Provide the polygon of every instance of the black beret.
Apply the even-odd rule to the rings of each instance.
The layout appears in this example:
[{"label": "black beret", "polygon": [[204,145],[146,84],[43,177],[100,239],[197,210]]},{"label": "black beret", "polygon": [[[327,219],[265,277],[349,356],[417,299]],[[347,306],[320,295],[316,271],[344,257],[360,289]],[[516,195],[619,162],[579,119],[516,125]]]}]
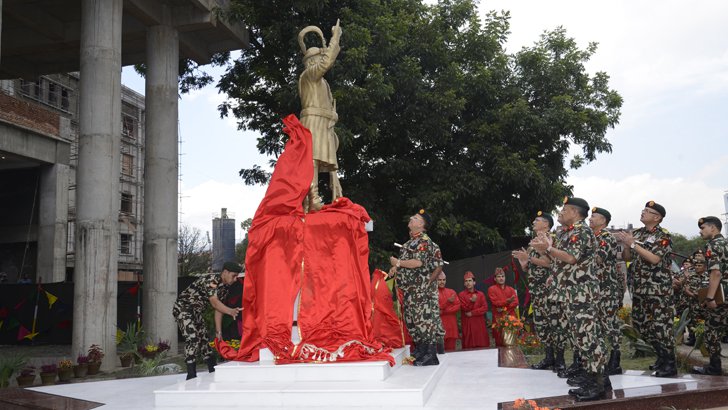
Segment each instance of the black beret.
[{"label": "black beret", "polygon": [[645,205],[645,207],[653,209],[659,213],[660,213],[663,218],[666,216],[666,211],[664,207],[654,201],[648,201]]},{"label": "black beret", "polygon": [[432,221],[431,217],[424,209],[420,209],[418,213],[424,220],[425,222],[425,228],[429,229],[429,228],[431,225]]},{"label": "black beret", "polygon": [[591,211],[592,211],[592,214],[599,214],[604,216],[606,220],[606,221],[608,225],[611,220],[611,216],[610,212],[603,208],[597,207],[593,207]]},{"label": "black beret", "polygon": [[698,221],[698,225],[699,229],[702,225],[706,223],[711,224],[717,227],[719,231],[722,230],[722,223],[719,218],[718,218],[714,216],[709,216],[701,218]]},{"label": "black beret", "polygon": [[585,200],[581,198],[574,197],[570,197],[566,196],[563,201],[564,205],[570,205],[579,207],[585,209],[583,210],[587,210],[590,208],[586,200]]},{"label": "black beret", "polygon": [[553,221],[553,217],[549,214],[542,211],[538,211],[537,213],[537,217],[543,218],[547,220],[549,223],[549,227],[553,227],[554,223]]},{"label": "black beret", "polygon": [[227,261],[229,262],[225,262],[223,266],[223,270],[225,270],[236,273],[241,273],[243,269],[238,263],[231,261]]}]

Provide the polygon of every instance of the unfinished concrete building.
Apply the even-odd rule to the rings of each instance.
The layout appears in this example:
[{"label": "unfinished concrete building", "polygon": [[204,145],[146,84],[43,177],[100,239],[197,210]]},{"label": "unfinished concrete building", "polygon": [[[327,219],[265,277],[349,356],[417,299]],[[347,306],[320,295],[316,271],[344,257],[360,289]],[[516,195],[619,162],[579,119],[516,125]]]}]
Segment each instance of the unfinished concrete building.
[{"label": "unfinished concrete building", "polygon": [[[178,75],[180,59],[191,59],[200,64],[208,64],[215,53],[243,48],[249,43],[244,25],[221,20],[219,10],[228,8],[228,0],[36,0],[31,2],[19,0],[0,0],[0,79],[24,79],[32,81],[41,75],[79,71],[78,106],[78,161],[76,169],[74,243],[74,303],[72,351],[82,351],[92,344],[100,344],[109,358],[116,358],[116,290],[119,270],[121,241],[119,219],[124,184],[119,177],[123,139],[121,67],[138,63],[146,63],[144,134],[143,216],[144,328],[152,339],[172,340],[172,349],[176,348],[176,327],[169,313],[177,295],[178,101]],[[42,151],[44,171],[37,178],[42,191],[69,192],[61,185],[70,169],[71,145],[67,139],[71,122],[49,114],[42,122],[19,127],[0,120],[0,150],[20,162],[28,161],[30,150]],[[43,258],[62,259],[57,246],[47,247],[39,243],[62,242],[68,232],[67,224],[60,220],[67,212],[56,212],[56,205],[39,203],[37,222],[31,220],[33,212],[26,211],[27,220],[38,224],[38,238],[49,235],[50,239],[39,239],[38,254],[52,250],[51,255]],[[103,362],[102,369],[113,368],[114,359]],[[36,146],[17,144],[22,139]],[[30,189],[24,193],[34,203]]]}]

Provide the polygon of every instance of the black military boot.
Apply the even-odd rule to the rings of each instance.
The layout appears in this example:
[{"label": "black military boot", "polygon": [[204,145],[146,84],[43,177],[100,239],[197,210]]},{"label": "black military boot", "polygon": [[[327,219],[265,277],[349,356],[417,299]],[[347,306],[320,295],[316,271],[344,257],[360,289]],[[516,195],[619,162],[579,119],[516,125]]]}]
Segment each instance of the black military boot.
[{"label": "black military boot", "polygon": [[422,366],[439,365],[439,361],[437,357],[437,348],[435,344],[431,344],[426,346],[426,350],[422,357],[414,362],[414,366]]},{"label": "black military boot", "polygon": [[437,344],[437,354],[445,354],[444,342],[440,342],[438,343]]},{"label": "black military boot", "polygon": [[605,392],[607,391],[611,391],[612,390],[612,386],[611,381],[609,378],[609,374],[605,372],[603,372],[603,384]]},{"label": "black military boot", "polygon": [[693,367],[691,373],[695,374],[708,375],[720,376],[723,374],[722,370],[722,366],[720,354],[711,354],[710,359],[709,365],[700,367],[696,366]]},{"label": "black military boot", "polygon": [[662,366],[665,359],[664,358],[664,354],[662,349],[660,345],[656,344],[653,344],[653,348],[657,357],[655,363],[649,366],[649,370],[656,370]]},{"label": "black military boot", "polygon": [[565,362],[564,356],[564,352],[563,348],[561,349],[555,349],[554,363],[552,369],[553,372],[557,373],[557,372],[565,370],[566,367]]},{"label": "black military boot", "polygon": [[423,343],[416,343],[415,346],[414,351],[411,351],[410,355],[414,358],[415,361],[418,360],[425,354],[427,346]]},{"label": "black military boot", "polygon": [[189,380],[196,377],[196,363],[194,362],[190,363],[186,362],[187,371],[187,375],[186,380]]},{"label": "black military boot", "polygon": [[571,386],[584,386],[590,378],[588,374],[585,369],[580,368],[575,374],[567,379],[567,384]]},{"label": "black military boot", "polygon": [[567,368],[562,371],[558,372],[557,376],[561,378],[567,378],[571,377],[575,375],[582,369],[581,358],[578,352],[574,350],[573,357],[573,361],[571,365]]},{"label": "black military boot", "polygon": [[618,346],[612,349],[605,373],[605,374],[610,375],[615,375],[622,374],[623,370],[620,365],[621,359],[621,352]]},{"label": "black military boot", "polygon": [[208,368],[208,370],[210,373],[215,372],[215,365],[217,364],[216,359],[216,358],[213,353],[213,355],[210,356],[205,360],[207,364]]},{"label": "black military boot", "polygon": [[689,332],[687,340],[686,341],[685,340],[683,344],[689,346],[695,346],[696,340],[694,329],[690,329]]},{"label": "black military boot", "polygon": [[545,349],[545,355],[544,359],[539,362],[531,366],[532,369],[540,370],[549,369],[553,367],[555,363],[554,354],[554,349],[548,345]]},{"label": "black military boot", "polygon": [[583,371],[584,382],[580,385],[576,386],[576,388],[568,390],[568,394],[576,397],[584,392],[586,388],[588,388],[591,384],[595,383],[595,379],[590,372]]},{"label": "black military boot", "polygon": [[581,391],[576,394],[576,402],[591,401],[598,400],[606,398],[606,394],[603,375],[600,373],[590,373],[591,381],[585,386],[581,388],[580,387]]},{"label": "black military boot", "polygon": [[652,376],[657,377],[672,377],[677,375],[677,368],[675,355],[674,351],[668,351],[663,348],[663,365],[654,372],[653,372]]}]

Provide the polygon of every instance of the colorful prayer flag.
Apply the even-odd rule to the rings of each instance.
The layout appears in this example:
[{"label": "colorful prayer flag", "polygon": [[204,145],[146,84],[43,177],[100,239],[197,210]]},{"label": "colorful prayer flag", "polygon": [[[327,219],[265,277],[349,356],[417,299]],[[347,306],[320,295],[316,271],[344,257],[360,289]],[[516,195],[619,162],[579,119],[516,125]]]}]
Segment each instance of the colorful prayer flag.
[{"label": "colorful prayer flag", "polygon": [[47,291],[45,291],[45,293],[47,297],[49,305],[49,309],[51,309],[53,305],[57,300],[58,298],[54,295],[50,293]]}]

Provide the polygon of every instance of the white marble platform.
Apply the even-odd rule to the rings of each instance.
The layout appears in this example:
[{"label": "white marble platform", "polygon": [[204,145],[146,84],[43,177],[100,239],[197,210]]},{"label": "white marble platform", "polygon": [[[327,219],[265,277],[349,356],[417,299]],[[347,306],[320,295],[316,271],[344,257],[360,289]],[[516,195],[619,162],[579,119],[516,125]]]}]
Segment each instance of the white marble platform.
[{"label": "white marble platform", "polygon": [[[269,409],[274,406],[289,409],[305,409],[311,407],[299,402],[295,404],[288,400],[297,394],[296,389],[310,388],[320,395],[336,397],[339,401],[334,404],[318,406],[317,410],[351,409],[362,410],[367,409],[390,410],[419,409],[496,410],[499,402],[508,402],[518,398],[532,399],[565,395],[570,387],[550,371],[498,367],[498,351],[494,349],[448,353],[441,357],[447,364],[436,383],[432,383],[429,398],[419,404],[414,403],[400,404],[383,400],[386,404],[375,405],[359,402],[343,388],[337,391],[322,390],[322,386],[286,384],[291,396],[277,402],[265,402],[261,405],[250,401],[250,397],[241,394],[234,403],[235,407],[250,409]],[[185,374],[170,375],[37,387],[31,390],[104,403],[100,410],[155,410],[155,392],[179,386],[195,385],[208,386],[214,382],[212,375],[200,371],[198,379],[185,382]],[[688,375],[675,378],[660,379],[648,376],[641,371],[628,371],[623,375],[611,376],[612,385],[617,389],[631,389],[659,393],[661,384],[685,383],[685,390],[696,390],[697,382]],[[416,379],[436,366],[418,368],[403,366],[385,381],[398,382],[402,390],[406,391],[408,379]],[[343,382],[346,386],[363,389],[373,395],[386,393],[372,389],[372,383]],[[210,409],[231,407],[217,404],[222,395],[210,395],[204,407]],[[181,400],[175,410],[196,409],[201,408]],[[258,383],[262,389],[271,390],[271,383]],[[625,392],[626,397],[630,397],[635,390]],[[429,392],[422,392],[423,401]],[[221,384],[214,387],[220,389],[226,388]]]}]

